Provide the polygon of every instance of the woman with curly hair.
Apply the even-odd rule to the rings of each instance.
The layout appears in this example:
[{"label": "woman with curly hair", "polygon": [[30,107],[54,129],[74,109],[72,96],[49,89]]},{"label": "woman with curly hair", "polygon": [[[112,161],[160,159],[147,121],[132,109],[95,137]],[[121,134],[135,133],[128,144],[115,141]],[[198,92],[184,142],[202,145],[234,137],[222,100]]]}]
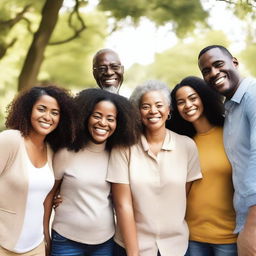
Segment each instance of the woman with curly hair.
[{"label": "woman with curly hair", "polygon": [[197,77],[190,76],[183,79],[173,90],[171,94],[173,110],[172,117],[168,126],[176,132],[192,137],[196,143],[199,151],[200,164],[202,169],[203,179],[193,182],[188,198],[186,219],[190,230],[190,238],[189,247],[186,256],[237,256],[236,241],[237,237],[233,232],[235,225],[235,214],[232,202],[233,195],[232,174],[231,166],[224,150],[223,141],[223,136],[224,108],[222,99],[220,95],[211,90],[203,80]]},{"label": "woman with curly hair", "polygon": [[54,176],[52,168],[52,152],[64,146],[72,139],[72,135],[74,128],[72,118],[72,99],[68,92],[63,89],[53,86],[48,86],[44,87],[34,87],[29,90],[22,93],[9,105],[6,126],[9,129],[0,133],[0,199],[0,256],[18,255],[31,256],[29,255],[41,256],[45,256],[45,250],[43,228],[44,200],[54,184]]},{"label": "woman with curly hair", "polygon": [[178,256],[184,256],[188,243],[188,228],[185,220],[186,200],[186,193],[189,189],[192,181],[201,178],[199,162],[195,143],[189,138],[175,133],[165,128],[165,123],[170,114],[170,91],[164,82],[152,80],[147,82],[140,86],[136,87],[131,96],[130,100],[136,107],[140,114],[143,127],[143,131],[139,143],[130,147],[113,149],[111,153],[107,179],[112,183],[112,190],[117,219],[117,229],[115,240],[118,243],[116,255],[121,256],[169,256],[173,255]]},{"label": "woman with curly hair", "polygon": [[[100,256],[98,255],[113,256],[113,237],[115,230],[114,217],[110,192],[111,188],[106,179],[107,170],[110,150],[118,146],[128,145],[130,146],[137,142],[139,126],[137,124],[136,111],[126,98],[100,89],[86,89],[79,93],[75,99],[75,103],[77,108],[77,129],[74,143],[67,148],[57,152],[54,159],[55,185],[51,193],[51,201],[59,187],[62,201],[56,209],[53,222],[51,256],[63,255],[61,256],[77,255]],[[47,227],[48,227],[51,208],[47,213],[48,219]],[[48,242],[50,241],[50,237],[48,233]]]}]

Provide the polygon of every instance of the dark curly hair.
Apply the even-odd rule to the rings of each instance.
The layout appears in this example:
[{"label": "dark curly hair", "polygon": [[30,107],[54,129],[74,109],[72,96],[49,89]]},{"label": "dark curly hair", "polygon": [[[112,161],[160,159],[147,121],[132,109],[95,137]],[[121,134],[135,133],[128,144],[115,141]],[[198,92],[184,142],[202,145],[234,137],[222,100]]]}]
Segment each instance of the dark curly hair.
[{"label": "dark curly hair", "polygon": [[116,128],[114,132],[107,140],[106,145],[106,149],[110,150],[114,147],[119,146],[130,146],[134,144],[138,141],[140,134],[140,127],[139,116],[137,111],[132,105],[125,97],[115,94],[109,92],[101,89],[92,88],[90,89],[86,89],[80,92],[74,99],[77,110],[77,119],[76,126],[77,124],[76,134],[74,142],[70,145],[69,149],[76,151],[76,152],[85,147],[90,140],[91,140],[91,136],[88,129],[88,121],[94,109],[96,104],[102,101],[108,101],[114,104],[117,110],[117,124]]},{"label": "dark curly hair", "polygon": [[212,125],[217,126],[223,126],[224,120],[224,112],[223,97],[216,92],[210,89],[207,85],[203,79],[193,76],[189,76],[185,78],[179,83],[175,86],[171,93],[172,105],[173,112],[172,110],[171,120],[168,120],[166,126],[169,129],[177,133],[191,137],[195,136],[196,131],[192,123],[185,120],[180,116],[179,112],[177,107],[176,94],[179,89],[184,86],[188,86],[192,88],[196,91],[200,98],[202,102],[204,109],[204,115]]},{"label": "dark curly hair", "polygon": [[46,136],[45,141],[48,142],[52,149],[55,151],[70,144],[74,137],[75,127],[73,115],[74,111],[74,103],[69,91],[59,87],[51,85],[52,86],[36,86],[17,95],[14,99],[8,106],[6,111],[7,113],[7,118],[5,124],[7,129],[14,129],[19,130],[24,137],[28,136],[32,128],[31,121],[32,108],[42,95],[47,95],[53,97],[57,102],[60,108],[60,118],[59,123],[56,129]]}]

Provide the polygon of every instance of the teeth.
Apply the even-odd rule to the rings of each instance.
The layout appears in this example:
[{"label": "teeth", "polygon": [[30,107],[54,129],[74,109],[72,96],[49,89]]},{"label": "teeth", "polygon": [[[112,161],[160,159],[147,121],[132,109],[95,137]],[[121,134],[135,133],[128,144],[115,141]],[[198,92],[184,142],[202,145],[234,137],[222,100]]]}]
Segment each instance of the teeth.
[{"label": "teeth", "polygon": [[217,85],[222,83],[225,79],[225,77],[221,77],[219,78],[216,80],[215,81],[216,86]]},{"label": "teeth", "polygon": [[156,118],[149,118],[148,120],[153,123],[154,123],[158,122],[160,118],[158,117],[154,117]]},{"label": "teeth", "polygon": [[43,128],[49,128],[51,125],[52,124],[40,122],[40,126]]},{"label": "teeth", "polygon": [[109,79],[104,81],[106,82],[104,83],[111,83],[115,82],[115,79]]},{"label": "teeth", "polygon": [[191,110],[190,109],[187,113],[186,111],[186,115],[187,115],[191,116],[195,114],[197,110],[195,109]]},{"label": "teeth", "polygon": [[104,135],[108,132],[106,130],[97,128],[94,130],[96,130],[98,134],[103,135]]}]

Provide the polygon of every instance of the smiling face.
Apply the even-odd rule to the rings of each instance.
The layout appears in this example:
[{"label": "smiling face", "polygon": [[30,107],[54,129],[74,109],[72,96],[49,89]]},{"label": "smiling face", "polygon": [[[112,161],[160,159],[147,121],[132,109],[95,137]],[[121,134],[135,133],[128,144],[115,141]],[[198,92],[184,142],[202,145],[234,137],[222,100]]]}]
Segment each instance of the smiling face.
[{"label": "smiling face", "polygon": [[100,53],[94,58],[93,67],[93,74],[96,81],[100,88],[117,94],[123,81],[123,77],[124,69],[117,54],[115,52],[108,50],[107,50]]},{"label": "smiling face", "polygon": [[45,136],[53,131],[58,125],[60,118],[60,109],[58,104],[55,98],[52,97],[47,95],[43,95],[37,100],[32,109],[31,116],[31,124],[32,128],[30,132],[30,134],[32,133],[36,134],[40,136]]},{"label": "smiling face", "polygon": [[89,118],[88,123],[88,129],[90,134],[93,141],[94,142],[98,144],[105,142],[114,132],[116,128],[117,122],[116,120],[117,116],[117,111],[115,106],[112,102],[106,101],[101,101],[95,105],[93,112]]},{"label": "smiling face", "polygon": [[146,129],[150,130],[165,129],[165,123],[167,119],[170,112],[170,108],[165,97],[164,96],[161,91],[151,91],[144,94],[141,99],[140,107],[140,111],[142,122]]},{"label": "smiling face", "polygon": [[238,71],[238,62],[236,58],[232,58],[226,54],[218,48],[212,48],[203,54],[199,59],[199,67],[203,76],[204,80],[212,87],[221,94],[227,97],[227,98],[231,98],[235,92],[239,85],[241,78]]},{"label": "smiling face", "polygon": [[183,86],[177,90],[176,95],[177,108],[181,117],[185,120],[189,122],[193,123],[199,120],[204,116],[203,111],[204,113],[204,108],[201,99],[198,94],[192,87],[188,86]]}]

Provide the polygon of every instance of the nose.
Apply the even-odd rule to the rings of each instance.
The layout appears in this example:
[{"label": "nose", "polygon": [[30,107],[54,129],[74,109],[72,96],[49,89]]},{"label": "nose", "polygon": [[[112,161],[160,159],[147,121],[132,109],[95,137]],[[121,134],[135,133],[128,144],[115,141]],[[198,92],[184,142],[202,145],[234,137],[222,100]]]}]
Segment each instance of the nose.
[{"label": "nose", "polygon": [[99,124],[102,126],[106,126],[107,125],[107,121],[106,118],[102,118],[99,120]]},{"label": "nose", "polygon": [[156,106],[152,106],[150,109],[150,113],[152,113],[153,114],[158,112],[157,107]]},{"label": "nose", "polygon": [[51,117],[50,112],[46,111],[48,112],[45,112],[43,118],[48,121],[52,118]]},{"label": "nose", "polygon": [[220,73],[219,69],[214,67],[212,67],[210,74],[211,77],[215,77],[218,73]]},{"label": "nose", "polygon": [[115,73],[114,72],[110,66],[107,66],[107,70],[106,73],[107,75],[111,75]]},{"label": "nose", "polygon": [[192,102],[189,100],[188,99],[185,103],[185,107],[188,108],[190,108],[192,106]]}]

